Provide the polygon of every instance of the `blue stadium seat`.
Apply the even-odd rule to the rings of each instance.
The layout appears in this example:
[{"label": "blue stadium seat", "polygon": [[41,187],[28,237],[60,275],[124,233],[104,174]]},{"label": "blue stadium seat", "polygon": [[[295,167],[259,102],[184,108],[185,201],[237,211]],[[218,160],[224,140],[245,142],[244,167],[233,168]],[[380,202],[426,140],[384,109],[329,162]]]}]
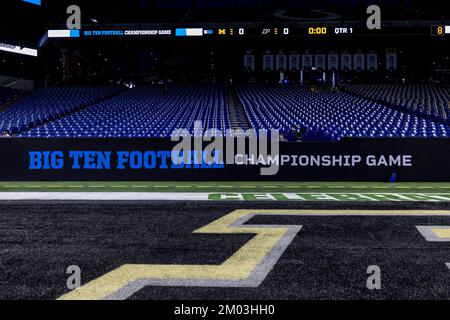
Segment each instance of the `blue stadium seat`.
[{"label": "blue stadium seat", "polygon": [[[112,137],[116,138],[157,137],[165,138],[170,137],[174,130],[182,128],[194,133],[194,122],[203,121],[203,130],[215,128],[223,132],[230,127],[226,89],[222,86],[208,85],[172,85],[167,93],[159,86],[140,87],[126,90],[112,97],[67,114],[75,106],[86,104],[110,93],[111,88],[51,88],[39,90],[0,116],[0,120],[15,132],[21,132],[20,137]],[[306,86],[296,85],[243,85],[237,87],[237,92],[252,127],[257,130],[275,128],[289,136],[293,127],[299,126],[307,129],[306,140],[327,140],[336,141],[346,137],[450,137],[450,126],[394,109],[380,103],[347,93],[313,92]]]},{"label": "blue stadium seat", "polygon": [[112,98],[76,112],[56,121],[51,122],[33,129],[20,135],[24,137],[122,137],[126,138],[149,137],[158,137],[165,138],[170,137],[175,129],[189,129],[193,134],[195,121],[202,121],[205,129],[217,129],[223,131],[230,128],[230,122],[228,112],[225,88],[220,86],[171,86],[167,93],[159,86],[140,87],[128,90]]},{"label": "blue stadium seat", "polygon": [[360,96],[382,102],[393,104],[411,112],[419,116],[426,116],[432,118],[443,120],[450,124],[450,88],[448,87],[427,84],[395,85],[388,84],[382,85],[356,85],[346,85],[344,88],[350,92]]},{"label": "blue stadium seat", "polygon": [[107,97],[120,90],[119,88],[111,87],[49,87],[34,91],[32,94],[19,101],[0,114],[0,129],[8,131],[12,133],[18,133],[28,129],[59,118],[86,105],[90,104],[103,98]]},{"label": "blue stadium seat", "polygon": [[313,92],[307,87],[298,85],[286,86],[277,85],[267,86],[244,85],[238,88],[238,94],[243,104],[252,127],[258,130],[263,129],[275,128],[286,134],[290,133],[293,127],[298,126],[303,127],[316,136],[330,140],[339,140],[344,137],[448,137],[450,133],[449,126],[404,113],[371,101],[345,93]]}]

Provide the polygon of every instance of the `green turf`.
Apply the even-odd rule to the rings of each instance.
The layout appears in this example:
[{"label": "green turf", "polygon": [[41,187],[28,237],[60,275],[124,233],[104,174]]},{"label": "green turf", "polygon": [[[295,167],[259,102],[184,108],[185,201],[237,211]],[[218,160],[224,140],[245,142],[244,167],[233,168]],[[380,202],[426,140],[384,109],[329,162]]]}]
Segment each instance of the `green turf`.
[{"label": "green turf", "polygon": [[350,192],[354,193],[358,192],[399,193],[450,193],[450,183],[394,183],[340,182],[0,182],[0,192],[40,192],[44,191],[53,192],[75,192],[80,191],[113,192],[281,192],[288,193],[292,192],[296,193],[303,192]]}]

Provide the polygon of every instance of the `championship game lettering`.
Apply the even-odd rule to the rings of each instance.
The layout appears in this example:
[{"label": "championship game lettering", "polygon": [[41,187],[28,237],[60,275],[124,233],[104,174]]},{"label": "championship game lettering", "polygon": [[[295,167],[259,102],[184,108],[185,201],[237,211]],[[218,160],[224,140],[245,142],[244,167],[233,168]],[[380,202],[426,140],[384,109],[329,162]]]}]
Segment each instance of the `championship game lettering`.
[{"label": "championship game lettering", "polygon": [[[224,163],[220,158],[220,152],[214,153],[212,159],[208,151],[192,151],[176,153],[169,151],[119,151],[114,154],[110,151],[70,151],[66,155],[61,151],[29,151],[29,170],[59,170],[65,168],[67,159],[69,168],[77,170],[81,169],[90,170],[108,170],[112,168],[120,170],[130,169],[135,170],[148,169],[217,168],[224,168]],[[235,155],[236,165],[281,166],[304,167],[354,167],[362,165],[369,167],[412,167],[413,163],[411,155],[383,155],[379,156],[371,155],[364,157],[360,155],[335,155],[309,156],[301,155],[261,156]]]}]

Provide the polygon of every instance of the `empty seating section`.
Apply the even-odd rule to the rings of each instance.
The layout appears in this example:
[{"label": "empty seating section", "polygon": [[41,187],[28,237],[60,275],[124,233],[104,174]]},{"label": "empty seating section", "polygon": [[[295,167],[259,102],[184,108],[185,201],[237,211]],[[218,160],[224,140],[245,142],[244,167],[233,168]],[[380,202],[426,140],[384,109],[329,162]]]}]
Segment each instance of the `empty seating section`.
[{"label": "empty seating section", "polygon": [[202,86],[182,85],[178,86],[170,86],[166,93],[161,86],[139,87],[127,90],[111,98],[55,121],[33,129],[21,135],[25,137],[142,137],[170,137],[175,129],[187,129],[193,132],[195,121],[203,121],[204,129],[216,128],[223,131],[230,127],[225,88],[221,86],[206,85]]},{"label": "empty seating section", "polygon": [[252,127],[256,129],[263,129],[276,128],[286,133],[290,132],[293,127],[298,125],[306,128],[311,132],[319,133],[331,140],[338,140],[345,137],[450,137],[450,130],[449,126],[414,116],[350,94],[342,93],[318,92],[314,93],[307,87],[298,85],[286,86],[277,85],[267,86],[244,85],[238,88],[238,93],[243,104]]},{"label": "empty seating section", "polygon": [[103,87],[50,87],[36,90],[30,95],[17,102],[6,110],[0,113],[0,129],[15,133],[40,125],[45,122],[56,119],[70,112],[104,98],[110,96],[121,89],[118,88],[105,86]]},{"label": "empty seating section", "polygon": [[10,88],[8,88],[0,87],[0,106],[2,105],[10,99],[14,97],[16,95],[17,91]]},{"label": "empty seating section", "polygon": [[[0,114],[0,122],[2,130],[20,131],[20,137],[170,137],[175,129],[188,129],[192,134],[195,121],[203,121],[203,129],[217,129],[223,132],[230,127],[227,99],[227,88],[216,85],[172,85],[167,92],[160,86],[139,87],[118,92],[120,89],[109,87],[86,88],[78,87],[57,87],[38,90]],[[344,137],[449,137],[450,133],[449,125],[413,115],[360,96],[342,92],[336,93],[326,91],[312,92],[309,87],[300,85],[239,85],[236,91],[251,125],[255,129],[279,129],[289,136],[293,128],[298,126],[307,128],[306,140],[339,140]],[[430,95],[434,95],[436,105],[441,105],[447,97],[444,89],[429,91],[416,88],[400,95],[410,101],[431,101]],[[379,90],[389,95],[391,91]],[[392,93],[396,98],[400,99],[397,93]],[[368,92],[373,90],[367,87]]]},{"label": "empty seating section", "polygon": [[450,88],[432,85],[423,84],[411,85],[391,85],[348,85],[344,88],[352,93],[368,98],[396,105],[406,109],[415,114],[441,119],[450,123]]}]

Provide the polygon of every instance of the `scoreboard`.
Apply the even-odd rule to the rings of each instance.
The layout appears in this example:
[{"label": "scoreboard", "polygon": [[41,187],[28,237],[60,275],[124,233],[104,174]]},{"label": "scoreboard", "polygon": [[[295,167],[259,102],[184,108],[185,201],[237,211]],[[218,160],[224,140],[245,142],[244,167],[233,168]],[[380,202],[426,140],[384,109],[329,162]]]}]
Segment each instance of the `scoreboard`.
[{"label": "scoreboard", "polygon": [[434,25],[436,26],[432,26],[431,30],[431,34],[434,36],[441,36],[450,35],[450,25]]},{"label": "scoreboard", "polygon": [[344,27],[332,28],[318,25],[320,26],[314,26],[302,28],[280,27],[247,28],[239,27],[209,28],[193,27],[166,29],[153,29],[131,30],[122,29],[108,30],[103,29],[99,30],[48,30],[48,38],[65,38],[120,37],[243,37],[247,36],[258,37],[276,37],[299,36],[351,35],[355,33],[354,27]]},{"label": "scoreboard", "polygon": [[[229,27],[186,27],[164,28],[132,29],[103,29],[61,30],[49,30],[47,34],[48,38],[128,38],[132,37],[137,38],[147,38],[166,37],[183,38],[187,37],[202,38],[227,38],[258,37],[262,38],[267,37],[318,37],[335,36],[339,37],[354,36],[379,36],[430,35],[430,31],[429,27],[420,27],[416,28],[406,27],[387,27],[380,30],[369,30],[365,27],[351,26],[330,26],[318,24],[304,27],[269,26],[265,27],[241,27],[237,26]],[[450,26],[438,25],[430,27],[432,36],[444,36],[450,34]]]}]

